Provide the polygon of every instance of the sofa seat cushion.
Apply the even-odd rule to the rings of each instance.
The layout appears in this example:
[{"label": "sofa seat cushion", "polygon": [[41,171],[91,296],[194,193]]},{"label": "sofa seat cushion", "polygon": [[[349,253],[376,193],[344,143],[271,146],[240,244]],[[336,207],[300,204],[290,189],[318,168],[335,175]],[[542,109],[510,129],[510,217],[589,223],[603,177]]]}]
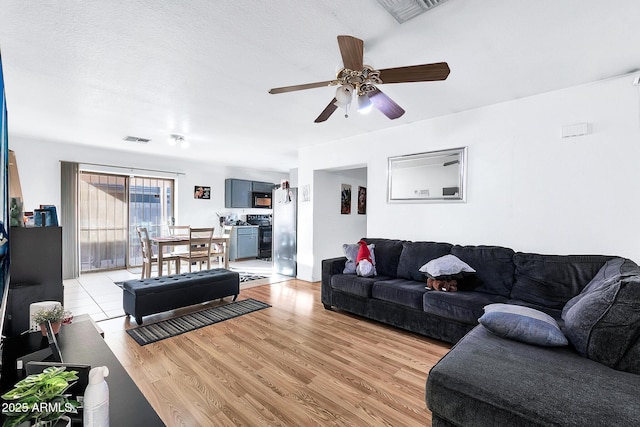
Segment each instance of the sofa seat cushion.
[{"label": "sofa seat cushion", "polygon": [[512,249],[496,246],[466,246],[454,245],[451,250],[451,254],[456,256],[476,270],[475,277],[475,291],[509,297],[513,283],[514,268],[513,259],[514,252]]},{"label": "sofa seat cushion", "polygon": [[640,360],[633,360],[628,354],[636,346],[640,336],[640,269],[633,261],[621,258],[617,258],[607,262],[582,292],[567,303],[562,314],[565,321],[565,333],[578,352],[584,356],[613,368],[640,374]]},{"label": "sofa seat cushion", "polygon": [[384,276],[368,277],[363,277],[355,275],[338,274],[331,277],[331,287],[336,290],[350,294],[368,298],[372,298],[372,287],[375,282],[380,280],[390,279]]},{"label": "sofa seat cushion", "polygon": [[398,264],[404,241],[400,240],[377,238],[362,238],[368,244],[375,244],[376,268],[377,274],[380,276],[397,277],[397,272]]},{"label": "sofa seat cushion", "polygon": [[470,291],[446,292],[435,291],[431,290],[426,292],[423,296],[422,307],[424,311],[437,315],[444,318],[451,319],[474,325],[478,323],[478,319],[484,314],[484,307],[489,304],[506,302],[506,298],[502,296]]},{"label": "sofa seat cushion", "polygon": [[397,279],[382,280],[378,279],[372,286],[372,296],[373,298],[395,303],[420,310],[422,310],[422,306],[423,294],[427,291],[424,283],[419,283],[411,280]]},{"label": "sofa seat cushion", "polygon": [[541,307],[548,307],[553,309],[562,310],[565,304],[573,297],[579,294],[597,273],[604,264],[613,257],[601,255],[544,255],[518,252],[514,255],[515,273],[515,280],[511,294],[512,299],[529,303]]},{"label": "sofa seat cushion", "polygon": [[430,371],[426,386],[426,399],[428,408],[437,416],[456,426],[509,426],[528,427],[537,426],[640,426],[640,400],[637,395],[640,384],[640,376],[614,370],[604,365],[582,357],[570,347],[541,347],[501,338],[478,326],[459,341]]},{"label": "sofa seat cushion", "polygon": [[420,281],[424,281],[425,277],[423,273],[418,270],[430,261],[449,254],[452,245],[448,243],[426,242],[404,242],[402,252],[399,261],[397,271],[397,277],[409,280]]}]

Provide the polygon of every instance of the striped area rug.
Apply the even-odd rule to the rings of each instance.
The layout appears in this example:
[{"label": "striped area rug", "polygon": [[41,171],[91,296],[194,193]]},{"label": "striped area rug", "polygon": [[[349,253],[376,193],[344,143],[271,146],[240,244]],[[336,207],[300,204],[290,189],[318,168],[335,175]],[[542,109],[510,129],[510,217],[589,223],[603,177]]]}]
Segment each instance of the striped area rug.
[{"label": "striped area rug", "polygon": [[266,308],[271,307],[270,305],[254,299],[247,299],[212,308],[207,309],[151,324],[141,326],[127,330],[127,332],[138,344],[142,346],[191,331],[226,320]]}]

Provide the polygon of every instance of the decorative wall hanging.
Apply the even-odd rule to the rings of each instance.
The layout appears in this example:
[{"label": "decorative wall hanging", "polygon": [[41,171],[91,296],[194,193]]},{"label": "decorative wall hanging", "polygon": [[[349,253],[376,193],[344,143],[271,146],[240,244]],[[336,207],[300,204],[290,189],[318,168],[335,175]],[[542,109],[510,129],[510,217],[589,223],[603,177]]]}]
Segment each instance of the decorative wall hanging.
[{"label": "decorative wall hanging", "polygon": [[358,189],[357,210],[358,214],[366,214],[366,187],[359,186]]},{"label": "decorative wall hanging", "polygon": [[351,185],[347,184],[341,184],[341,214],[351,214]]},{"label": "decorative wall hanging", "polygon": [[304,184],[306,185],[302,185],[302,196],[301,201],[304,202],[308,202],[312,199],[311,198],[310,192],[311,192],[310,188],[310,184]]},{"label": "decorative wall hanging", "polygon": [[465,175],[467,151],[466,147],[457,148],[388,158],[388,202],[396,203],[453,202],[464,202],[466,198],[466,179]]},{"label": "decorative wall hanging", "polygon": [[195,186],[194,194],[194,198],[197,199],[210,199],[210,187],[204,186]]}]

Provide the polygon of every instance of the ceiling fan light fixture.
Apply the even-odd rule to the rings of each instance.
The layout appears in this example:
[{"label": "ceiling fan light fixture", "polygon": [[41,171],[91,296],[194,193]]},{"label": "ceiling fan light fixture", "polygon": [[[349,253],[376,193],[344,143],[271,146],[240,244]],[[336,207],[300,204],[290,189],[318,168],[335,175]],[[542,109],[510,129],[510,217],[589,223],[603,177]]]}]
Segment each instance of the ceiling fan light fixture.
[{"label": "ceiling fan light fixture", "polygon": [[359,95],[357,100],[358,102],[358,107],[357,111],[362,114],[366,114],[370,112],[373,108],[373,104],[369,98],[366,94],[362,94],[364,95]]},{"label": "ceiling fan light fixture", "polygon": [[337,87],[335,97],[337,102],[335,103],[340,107],[346,108],[345,107],[352,102],[354,87],[349,84],[344,84]]}]

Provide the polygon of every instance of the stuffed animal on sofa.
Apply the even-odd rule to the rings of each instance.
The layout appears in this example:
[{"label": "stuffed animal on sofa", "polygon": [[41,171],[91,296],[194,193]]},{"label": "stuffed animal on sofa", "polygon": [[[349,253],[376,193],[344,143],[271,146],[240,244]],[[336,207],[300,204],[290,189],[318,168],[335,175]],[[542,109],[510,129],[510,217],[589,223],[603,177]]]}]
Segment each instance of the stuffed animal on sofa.
[{"label": "stuffed animal on sofa", "polygon": [[376,271],[372,259],[371,253],[366,243],[363,239],[358,242],[360,246],[356,259],[356,274],[363,277],[372,277],[376,275]]},{"label": "stuffed animal on sofa", "polygon": [[440,291],[457,292],[457,280],[453,279],[442,280],[430,277],[427,277],[427,288],[430,289]]}]

